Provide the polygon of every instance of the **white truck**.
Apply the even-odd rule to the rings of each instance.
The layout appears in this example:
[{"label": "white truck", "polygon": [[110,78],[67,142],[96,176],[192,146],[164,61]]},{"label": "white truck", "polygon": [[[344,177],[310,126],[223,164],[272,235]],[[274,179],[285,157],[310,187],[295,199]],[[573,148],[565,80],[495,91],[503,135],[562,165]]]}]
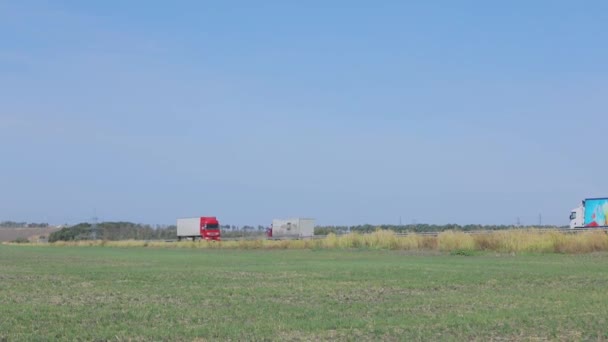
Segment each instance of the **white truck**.
[{"label": "white truck", "polygon": [[315,236],[314,235],[315,220],[311,218],[292,218],[290,219],[274,219],[272,222],[271,231],[269,236],[278,238],[283,237],[287,237],[302,238]]},{"label": "white truck", "polygon": [[570,229],[579,228],[608,228],[608,198],[588,198],[583,200],[580,206],[572,210],[570,216]]}]

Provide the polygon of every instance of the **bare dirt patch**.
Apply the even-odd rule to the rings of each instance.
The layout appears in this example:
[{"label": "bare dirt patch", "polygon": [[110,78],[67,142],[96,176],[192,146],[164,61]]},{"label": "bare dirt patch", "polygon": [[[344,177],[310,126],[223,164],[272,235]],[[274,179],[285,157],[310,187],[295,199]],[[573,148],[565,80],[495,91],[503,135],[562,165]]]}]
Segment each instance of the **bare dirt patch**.
[{"label": "bare dirt patch", "polygon": [[37,242],[39,237],[43,236],[48,237],[52,233],[59,230],[59,228],[53,227],[47,227],[45,228],[0,228],[0,242],[10,241],[14,241],[18,238],[25,238],[31,240],[29,241]]}]

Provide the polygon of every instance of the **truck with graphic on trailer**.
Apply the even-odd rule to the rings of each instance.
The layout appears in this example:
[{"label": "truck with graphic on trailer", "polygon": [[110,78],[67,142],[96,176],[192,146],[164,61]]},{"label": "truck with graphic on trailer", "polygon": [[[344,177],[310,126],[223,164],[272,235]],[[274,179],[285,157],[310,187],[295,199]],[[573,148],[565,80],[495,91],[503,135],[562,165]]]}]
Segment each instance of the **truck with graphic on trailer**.
[{"label": "truck with graphic on trailer", "polygon": [[194,217],[190,218],[177,218],[177,238],[179,242],[183,239],[195,241],[197,240],[216,241],[221,241],[221,235],[219,223],[216,217]]},{"label": "truck with graphic on trailer", "polygon": [[608,198],[588,198],[583,200],[580,206],[572,210],[570,216],[570,229],[583,228],[608,228]]}]

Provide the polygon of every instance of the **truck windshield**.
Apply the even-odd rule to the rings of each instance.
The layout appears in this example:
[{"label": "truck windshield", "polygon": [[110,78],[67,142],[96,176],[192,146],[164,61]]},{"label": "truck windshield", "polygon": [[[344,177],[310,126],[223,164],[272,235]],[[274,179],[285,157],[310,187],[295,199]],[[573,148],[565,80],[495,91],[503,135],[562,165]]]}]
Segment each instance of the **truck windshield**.
[{"label": "truck windshield", "polygon": [[570,220],[572,220],[576,219],[576,212],[572,212],[570,216]]},{"label": "truck windshield", "polygon": [[215,230],[219,229],[219,225],[217,224],[207,224],[205,227],[210,230]]}]

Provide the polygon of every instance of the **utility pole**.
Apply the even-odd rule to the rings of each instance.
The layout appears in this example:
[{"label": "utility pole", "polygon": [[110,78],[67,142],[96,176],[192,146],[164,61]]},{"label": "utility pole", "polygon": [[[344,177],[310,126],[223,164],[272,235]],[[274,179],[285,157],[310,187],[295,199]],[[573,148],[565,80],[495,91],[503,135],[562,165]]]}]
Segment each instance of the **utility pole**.
[{"label": "utility pole", "polygon": [[92,225],[91,232],[92,238],[93,240],[97,240],[98,237],[97,226],[98,219],[96,213],[96,209],[94,209],[94,215],[92,218]]},{"label": "utility pole", "polygon": [[517,226],[520,227],[521,226],[521,222],[519,217],[517,217]]}]

